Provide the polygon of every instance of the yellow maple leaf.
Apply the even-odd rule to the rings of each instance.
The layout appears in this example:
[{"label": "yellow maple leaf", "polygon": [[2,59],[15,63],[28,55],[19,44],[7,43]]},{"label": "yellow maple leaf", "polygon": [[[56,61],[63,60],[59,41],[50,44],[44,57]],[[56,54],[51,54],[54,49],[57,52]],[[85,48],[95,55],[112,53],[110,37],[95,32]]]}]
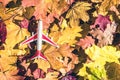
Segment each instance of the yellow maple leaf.
[{"label": "yellow maple leaf", "polygon": [[89,16],[87,12],[87,10],[89,10],[91,5],[92,4],[90,4],[86,2],[78,2],[74,5],[73,6],[70,10],[68,10],[66,17],[67,18],[69,18],[72,23],[75,24],[76,19],[79,20],[77,19],[81,19],[86,22],[87,21],[89,20]]},{"label": "yellow maple leaf", "polygon": [[63,44],[68,43],[70,45],[74,45],[72,44],[76,43],[76,39],[75,41],[76,37],[81,37],[82,35],[80,33],[82,30],[80,26],[77,26],[69,27],[66,20],[64,19],[61,24],[60,27],[61,28],[59,31],[59,28],[55,23],[51,29],[51,33],[49,35],[53,40],[54,41],[58,43],[59,44]]},{"label": "yellow maple leaf", "polygon": [[119,60],[118,60],[120,57],[120,51],[117,51],[115,47],[109,46],[105,46],[101,48],[97,46],[93,45],[93,46],[85,50],[86,54],[93,60],[98,63],[98,64],[103,65],[108,61],[109,62],[114,62],[119,63]]},{"label": "yellow maple leaf", "polygon": [[25,39],[25,37],[29,36],[31,34],[26,30],[28,29],[21,28],[15,24],[11,21],[7,21],[6,24],[7,24],[6,28],[7,26],[7,34],[6,45],[8,48],[12,48],[16,46],[15,45],[20,43],[21,41]]},{"label": "yellow maple leaf", "polygon": [[110,7],[114,6],[118,6],[119,4],[119,0],[104,0],[101,4],[98,10],[98,13],[102,15],[106,15],[107,14],[109,9],[110,9]]},{"label": "yellow maple leaf", "polygon": [[47,72],[48,68],[50,68],[50,66],[49,62],[41,59],[35,59],[34,63],[37,63],[38,64],[38,68],[42,69],[43,71]]},{"label": "yellow maple leaf", "polygon": [[77,37],[81,37],[81,34],[79,32],[83,31],[82,30],[80,27],[76,26],[77,27],[71,27],[73,28],[67,27],[62,31],[61,30],[61,35],[58,40],[57,43],[59,44],[63,44],[68,43],[70,45],[75,44],[73,43],[77,43],[76,42],[75,38]]},{"label": "yellow maple leaf", "polygon": [[12,56],[8,55],[11,54],[11,51],[7,50],[0,50],[0,57],[1,55],[0,59],[0,63],[1,69],[0,69],[2,72],[7,71],[12,71],[17,69],[17,67],[12,65],[15,64],[17,59],[17,57],[16,56]]}]

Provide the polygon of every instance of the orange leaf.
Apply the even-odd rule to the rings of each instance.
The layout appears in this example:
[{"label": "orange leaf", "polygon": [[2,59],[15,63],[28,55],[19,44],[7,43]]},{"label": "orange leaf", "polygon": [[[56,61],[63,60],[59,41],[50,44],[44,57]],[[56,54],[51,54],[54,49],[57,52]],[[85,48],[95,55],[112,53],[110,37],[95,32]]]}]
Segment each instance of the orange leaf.
[{"label": "orange leaf", "polygon": [[95,41],[92,37],[88,36],[87,35],[84,39],[80,39],[80,41],[76,44],[82,47],[83,49],[87,49],[85,48],[92,46],[90,45],[94,44],[94,40]]}]

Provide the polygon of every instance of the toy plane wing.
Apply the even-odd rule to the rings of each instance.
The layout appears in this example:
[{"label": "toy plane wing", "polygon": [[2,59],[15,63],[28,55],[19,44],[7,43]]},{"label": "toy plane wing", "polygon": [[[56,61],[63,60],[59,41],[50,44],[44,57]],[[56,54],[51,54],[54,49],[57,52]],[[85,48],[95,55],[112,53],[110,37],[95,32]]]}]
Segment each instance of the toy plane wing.
[{"label": "toy plane wing", "polygon": [[[28,38],[19,45],[22,45],[27,44],[36,40],[37,40],[38,36],[37,38],[37,33],[32,36]],[[48,37],[46,35],[42,34],[42,40],[56,47],[57,47],[59,46]]]}]

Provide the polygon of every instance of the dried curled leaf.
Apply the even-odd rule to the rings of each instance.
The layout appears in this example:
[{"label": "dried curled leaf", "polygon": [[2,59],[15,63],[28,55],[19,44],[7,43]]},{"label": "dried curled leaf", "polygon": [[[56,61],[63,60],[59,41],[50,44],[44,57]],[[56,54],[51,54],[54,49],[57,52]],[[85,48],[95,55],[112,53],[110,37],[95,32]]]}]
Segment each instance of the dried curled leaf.
[{"label": "dried curled leaf", "polygon": [[68,10],[66,17],[67,18],[71,19],[70,20],[70,24],[75,24],[74,20],[75,21],[78,20],[78,22],[80,18],[81,19],[86,22],[87,21],[89,20],[89,16],[87,12],[90,8],[91,4],[90,4],[86,2],[78,2],[74,5],[73,6],[72,8]]}]

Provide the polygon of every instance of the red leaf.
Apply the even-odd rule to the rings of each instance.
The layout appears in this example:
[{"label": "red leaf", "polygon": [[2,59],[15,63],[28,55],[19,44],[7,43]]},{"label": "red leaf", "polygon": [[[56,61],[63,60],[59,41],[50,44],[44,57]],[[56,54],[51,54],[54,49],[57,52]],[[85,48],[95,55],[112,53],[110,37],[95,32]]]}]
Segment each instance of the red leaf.
[{"label": "red leaf", "polygon": [[103,32],[106,28],[108,23],[109,25],[111,22],[109,18],[109,16],[105,16],[99,15],[95,21],[95,23],[89,27],[92,28],[99,27]]},{"label": "red leaf", "polygon": [[5,43],[6,38],[7,34],[6,26],[4,22],[1,20],[0,21],[0,41],[1,43]]}]

